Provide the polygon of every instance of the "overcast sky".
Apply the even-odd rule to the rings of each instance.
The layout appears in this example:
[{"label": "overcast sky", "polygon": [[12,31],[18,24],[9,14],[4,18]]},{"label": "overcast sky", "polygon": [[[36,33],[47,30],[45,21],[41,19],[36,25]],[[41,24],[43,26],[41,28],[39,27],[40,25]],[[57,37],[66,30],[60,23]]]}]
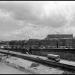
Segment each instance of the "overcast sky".
[{"label": "overcast sky", "polygon": [[29,38],[41,39],[46,37],[46,35],[51,34],[57,34],[55,33],[63,34],[61,33],[66,34],[66,33],[69,34],[69,33],[74,35],[75,37],[75,1],[0,1],[0,40],[13,40],[18,39],[16,40],[25,39],[31,39]]}]

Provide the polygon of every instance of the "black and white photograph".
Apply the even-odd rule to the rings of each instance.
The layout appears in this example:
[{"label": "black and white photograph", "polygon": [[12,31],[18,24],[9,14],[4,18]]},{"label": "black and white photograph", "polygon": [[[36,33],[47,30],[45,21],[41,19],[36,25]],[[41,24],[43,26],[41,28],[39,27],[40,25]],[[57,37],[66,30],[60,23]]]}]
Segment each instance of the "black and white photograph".
[{"label": "black and white photograph", "polygon": [[75,74],[75,1],[0,1],[0,74]]}]

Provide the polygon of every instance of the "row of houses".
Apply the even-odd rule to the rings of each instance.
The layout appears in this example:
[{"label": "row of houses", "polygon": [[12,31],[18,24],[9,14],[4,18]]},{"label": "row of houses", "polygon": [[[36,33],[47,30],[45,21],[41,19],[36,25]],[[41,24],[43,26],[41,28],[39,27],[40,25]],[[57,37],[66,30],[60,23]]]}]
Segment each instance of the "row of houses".
[{"label": "row of houses", "polygon": [[69,48],[67,49],[75,48],[75,37],[74,39],[73,34],[52,34],[50,35],[49,35],[45,38],[41,40],[37,39],[21,40],[14,40],[1,42],[0,44],[3,45],[3,44],[7,46],[7,45],[13,47],[13,46],[17,48],[25,48],[38,49],[45,49],[58,48],[62,48],[60,49],[65,48]]},{"label": "row of houses", "polygon": [[27,44],[36,45],[38,44],[40,47],[41,48],[47,48],[45,49],[49,48],[47,49],[54,48],[75,48],[75,37],[74,39],[72,34],[51,34],[53,35],[49,35],[44,39],[40,40],[36,39],[31,39],[27,42],[29,43]]}]

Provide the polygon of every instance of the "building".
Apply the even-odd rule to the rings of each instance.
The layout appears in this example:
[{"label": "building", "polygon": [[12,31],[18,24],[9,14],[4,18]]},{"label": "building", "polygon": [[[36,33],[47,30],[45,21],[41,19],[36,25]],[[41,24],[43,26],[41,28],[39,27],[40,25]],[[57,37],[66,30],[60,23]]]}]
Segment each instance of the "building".
[{"label": "building", "polygon": [[45,39],[46,40],[50,40],[48,41],[53,40],[57,41],[55,42],[57,43],[53,42],[51,43],[55,43],[57,49],[58,48],[72,48],[72,46],[73,34],[50,34],[52,35],[48,35]]},{"label": "building", "polygon": [[65,39],[69,38],[72,39],[73,38],[73,34],[52,34],[48,35],[45,39],[45,40],[54,39],[62,39],[60,38]]}]

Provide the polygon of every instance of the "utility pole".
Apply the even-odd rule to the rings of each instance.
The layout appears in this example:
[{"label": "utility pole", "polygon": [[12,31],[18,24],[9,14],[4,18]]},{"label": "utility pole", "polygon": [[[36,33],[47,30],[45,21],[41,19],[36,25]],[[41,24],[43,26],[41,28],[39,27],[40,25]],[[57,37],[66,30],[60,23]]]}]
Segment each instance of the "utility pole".
[{"label": "utility pole", "polygon": [[[7,49],[9,46],[9,42],[7,40]],[[9,48],[8,50],[7,59],[9,56]]]}]

